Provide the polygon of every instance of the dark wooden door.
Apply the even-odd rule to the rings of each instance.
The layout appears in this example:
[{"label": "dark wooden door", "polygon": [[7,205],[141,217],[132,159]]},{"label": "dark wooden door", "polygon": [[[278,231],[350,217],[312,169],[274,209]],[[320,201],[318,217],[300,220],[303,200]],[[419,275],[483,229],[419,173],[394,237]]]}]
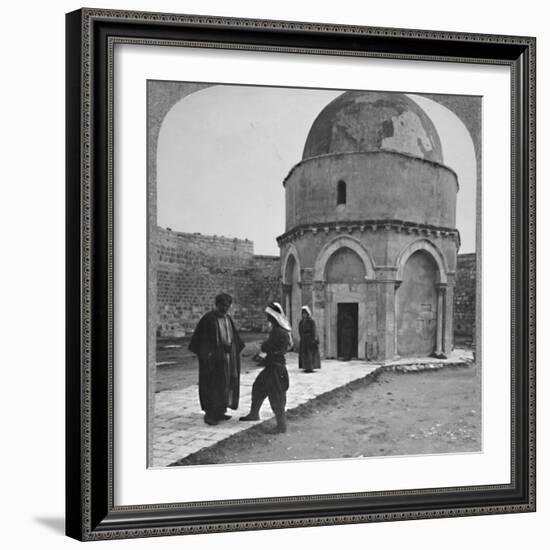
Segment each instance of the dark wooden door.
[{"label": "dark wooden door", "polygon": [[358,357],[358,303],[338,303],[337,324],[338,357],[347,360]]}]

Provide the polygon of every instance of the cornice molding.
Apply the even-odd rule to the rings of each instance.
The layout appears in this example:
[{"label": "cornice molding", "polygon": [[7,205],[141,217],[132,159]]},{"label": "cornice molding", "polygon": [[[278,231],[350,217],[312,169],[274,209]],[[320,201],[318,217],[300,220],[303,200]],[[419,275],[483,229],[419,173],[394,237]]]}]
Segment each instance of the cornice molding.
[{"label": "cornice molding", "polygon": [[279,246],[294,242],[309,232],[315,235],[322,232],[327,235],[335,233],[340,234],[388,232],[403,233],[416,236],[438,238],[449,238],[455,241],[458,249],[460,246],[460,233],[456,228],[452,228],[422,224],[393,219],[386,219],[382,220],[346,221],[336,221],[308,224],[301,224],[287,231],[276,239]]}]

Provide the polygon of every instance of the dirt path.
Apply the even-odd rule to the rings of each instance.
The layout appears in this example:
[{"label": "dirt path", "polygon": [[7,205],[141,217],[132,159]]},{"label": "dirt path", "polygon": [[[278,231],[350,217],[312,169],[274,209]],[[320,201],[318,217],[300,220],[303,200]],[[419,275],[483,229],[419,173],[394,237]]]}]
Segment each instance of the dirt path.
[{"label": "dirt path", "polygon": [[288,433],[271,436],[265,433],[263,424],[240,433],[214,446],[179,461],[176,465],[248,462],[266,462],[280,460],[337,458],[390,455],[408,455],[434,453],[481,451],[480,379],[474,366],[406,374],[383,373],[374,381],[364,379],[313,400],[288,414]]}]

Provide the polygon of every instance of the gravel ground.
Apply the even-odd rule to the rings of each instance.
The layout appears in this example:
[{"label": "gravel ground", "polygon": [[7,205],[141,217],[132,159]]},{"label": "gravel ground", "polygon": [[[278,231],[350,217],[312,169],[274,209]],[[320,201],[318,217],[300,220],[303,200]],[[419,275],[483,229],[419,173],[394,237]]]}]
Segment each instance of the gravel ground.
[{"label": "gravel ground", "polygon": [[288,433],[272,435],[264,433],[264,427],[273,425],[273,420],[261,424],[179,461],[176,465],[252,462],[266,462],[282,460],[340,458],[392,455],[405,455],[473,452],[481,450],[481,387],[476,365],[466,367],[453,367],[440,370],[405,374],[385,372],[374,378],[362,379],[317,398],[288,413]]}]

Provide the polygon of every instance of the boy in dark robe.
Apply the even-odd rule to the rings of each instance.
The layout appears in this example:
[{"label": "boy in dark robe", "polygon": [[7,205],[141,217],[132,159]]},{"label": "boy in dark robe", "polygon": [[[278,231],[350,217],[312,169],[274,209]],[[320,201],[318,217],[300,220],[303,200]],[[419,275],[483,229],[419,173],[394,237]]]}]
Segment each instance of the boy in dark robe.
[{"label": "boy in dark robe", "polygon": [[286,393],[289,387],[289,378],[286,366],[285,354],[292,348],[291,329],[280,304],[273,302],[265,310],[271,326],[269,337],[261,346],[261,350],[267,354],[264,360],[265,367],[256,378],[252,387],[252,398],[251,409],[248,415],[240,418],[241,421],[260,421],[259,411],[266,397],[267,397],[277,420],[277,427],[270,433],[283,433],[287,430],[285,413],[286,399]]},{"label": "boy in dark robe", "polygon": [[203,316],[197,325],[190,341],[189,350],[198,356],[199,362],[199,398],[202,409],[205,413],[204,420],[208,425],[214,425],[231,417],[225,413],[227,408],[238,409],[240,378],[240,353],[244,347],[243,343],[232,319],[228,313],[232,300],[230,295],[223,293],[215,298],[216,308]]}]

